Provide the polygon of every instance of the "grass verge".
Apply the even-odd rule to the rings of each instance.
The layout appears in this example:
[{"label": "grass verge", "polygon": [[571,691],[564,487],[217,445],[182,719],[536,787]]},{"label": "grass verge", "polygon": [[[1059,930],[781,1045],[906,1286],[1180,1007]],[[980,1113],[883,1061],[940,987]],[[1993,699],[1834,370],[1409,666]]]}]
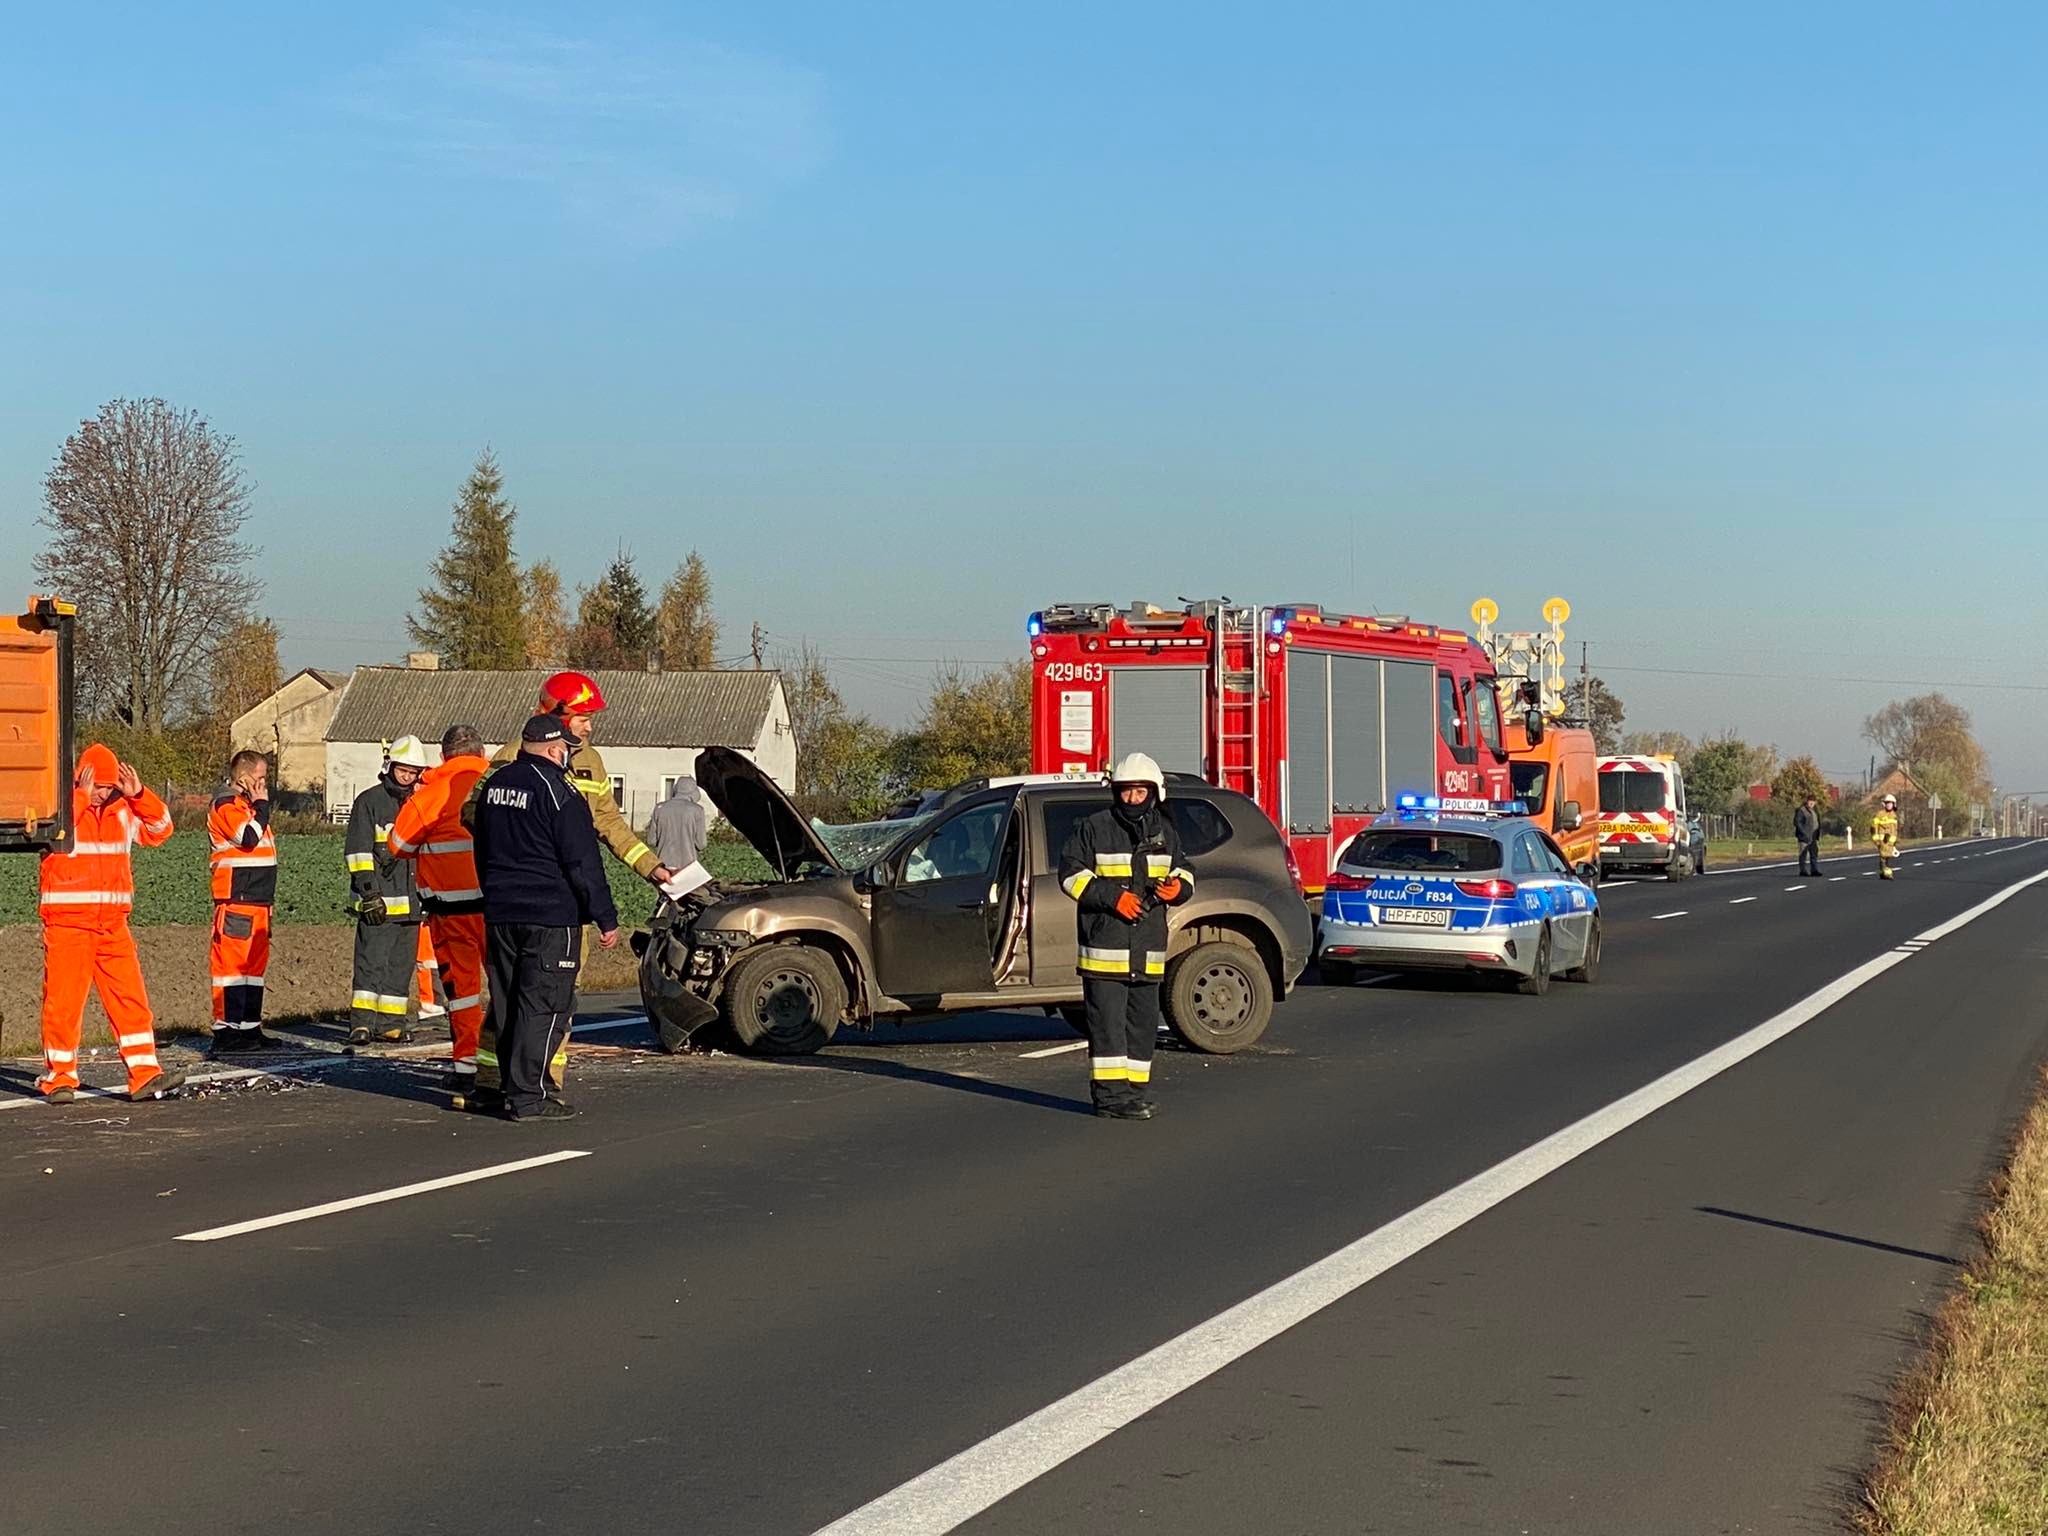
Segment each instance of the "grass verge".
[{"label": "grass verge", "polygon": [[1994,1185],[1992,1206],[1982,1223],[1983,1253],[1963,1274],[1959,1288],[1938,1313],[1927,1355],[1902,1382],[1893,1406],[1891,1425],[1856,1520],[1864,1536],[2001,1536],[2048,1531],[2048,1072],[2043,1072],[2040,1096],[2024,1121],[2007,1168]]}]

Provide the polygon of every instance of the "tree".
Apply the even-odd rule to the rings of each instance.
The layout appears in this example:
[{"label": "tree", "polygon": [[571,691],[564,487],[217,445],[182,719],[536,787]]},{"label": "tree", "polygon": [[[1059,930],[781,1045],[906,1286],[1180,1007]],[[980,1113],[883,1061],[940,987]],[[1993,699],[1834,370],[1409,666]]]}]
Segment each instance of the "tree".
[{"label": "tree", "polygon": [[654,653],[657,625],[631,554],[622,547],[598,582],[581,590],[577,623],[569,638],[569,664],[586,669],[643,669]]},{"label": "tree", "polygon": [[568,657],[569,627],[564,604],[561,574],[552,561],[544,559],[526,568],[522,578],[523,608],[525,627],[524,665],[529,668],[552,670],[565,666]]},{"label": "tree", "polygon": [[1824,807],[1832,803],[1831,786],[1811,755],[1803,755],[1786,762],[1772,782],[1772,798],[1798,807],[1810,796]]},{"label": "tree", "polygon": [[1687,782],[1690,808],[1709,813],[1726,813],[1741,792],[1760,778],[1756,771],[1759,750],[1728,732],[1698,745],[1689,760],[1681,763]]},{"label": "tree", "polygon": [[1988,759],[1974,737],[1969,712],[1937,692],[1890,703],[1865,721],[1864,734],[1893,764],[1923,782],[1932,774],[1940,774],[1965,795],[1963,803],[1989,800]]},{"label": "tree", "polygon": [[215,651],[208,690],[209,706],[206,712],[206,744],[215,756],[224,753],[229,745],[232,722],[277,691],[282,682],[278,626],[266,618],[248,618],[234,625]]},{"label": "tree", "polygon": [[1573,678],[1567,685],[1565,696],[1568,716],[1585,721],[1600,751],[1612,754],[1621,740],[1621,726],[1626,712],[1622,702],[1597,675],[1583,678]]},{"label": "tree", "polygon": [[459,669],[505,669],[523,666],[527,653],[527,623],[520,575],[513,560],[512,531],[517,509],[503,496],[503,478],[494,455],[487,448],[478,458],[455,503],[450,541],[431,566],[433,585],[419,590],[419,614],[407,616],[408,629],[416,642],[437,651],[446,665]]},{"label": "tree", "polygon": [[147,734],[160,731],[176,710],[194,704],[224,637],[248,614],[262,588],[244,568],[254,552],[241,538],[253,494],[240,472],[236,440],[213,431],[204,417],[153,399],[110,401],[66,440],[44,483],[42,524],[53,540],[35,559],[35,573],[48,587],[78,604],[78,670],[88,712],[105,709]]},{"label": "tree", "polygon": [[973,677],[958,663],[941,670],[916,728],[902,741],[902,774],[911,787],[941,787],[979,776],[1027,772],[1030,764],[1030,665],[1022,659]]},{"label": "tree", "polygon": [[1696,749],[1690,738],[1681,732],[1670,730],[1629,732],[1622,737],[1616,750],[1619,754],[1645,756],[1668,755],[1685,764]]},{"label": "tree", "polygon": [[711,611],[711,587],[706,565],[694,549],[664,586],[656,616],[657,646],[663,667],[677,669],[706,669],[714,667],[719,627]]}]

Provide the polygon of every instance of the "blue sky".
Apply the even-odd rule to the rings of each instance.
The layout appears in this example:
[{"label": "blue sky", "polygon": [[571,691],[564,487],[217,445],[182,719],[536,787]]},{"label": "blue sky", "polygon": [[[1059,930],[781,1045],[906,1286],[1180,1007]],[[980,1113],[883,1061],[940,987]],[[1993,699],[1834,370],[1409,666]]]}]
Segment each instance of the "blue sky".
[{"label": "blue sky", "polygon": [[277,6],[13,8],[0,76],[0,531],[26,571],[42,477],[68,429],[112,395],[163,394],[237,435],[259,496],[252,533],[291,665],[388,659],[468,462],[491,443],[521,510],[520,549],[587,581],[623,541],[655,582],[692,546],[708,559],[734,652],[755,618],[779,641],[821,640],[853,701],[893,720],[913,709],[934,661],[1015,656],[1025,613],[1049,601],[1209,594],[1461,618],[1481,592],[1533,627],[1541,598],[1561,591],[1635,726],[1741,730],[1845,772],[1863,765],[1862,715],[1925,680],[1971,705],[2007,788],[2048,789],[2041,493],[2048,487],[2044,13],[2031,7],[896,5],[443,8],[366,3],[324,14]]}]

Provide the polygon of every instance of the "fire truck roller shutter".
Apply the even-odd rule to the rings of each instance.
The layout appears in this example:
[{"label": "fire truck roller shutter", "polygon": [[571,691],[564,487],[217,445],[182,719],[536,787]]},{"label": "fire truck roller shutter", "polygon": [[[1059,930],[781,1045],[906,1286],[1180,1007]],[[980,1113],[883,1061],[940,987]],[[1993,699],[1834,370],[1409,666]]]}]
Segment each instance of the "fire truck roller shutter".
[{"label": "fire truck roller shutter", "polygon": [[1165,773],[1179,772],[1202,776],[1204,769],[1205,670],[1199,667],[1125,666],[1110,668],[1109,728],[1109,761],[1117,761],[1132,752],[1142,752],[1153,758]]},{"label": "fire truck roller shutter", "polygon": [[1434,667],[1429,663],[1388,659],[1384,664],[1384,701],[1386,778],[1389,800],[1401,793],[1436,793],[1438,789]]},{"label": "fire truck roller shutter", "polygon": [[1382,811],[1390,801],[1384,782],[1382,660],[1370,657],[1332,656],[1330,666],[1331,789],[1334,807],[1340,813],[1361,814]]},{"label": "fire truck roller shutter", "polygon": [[1289,832],[1299,835],[1326,834],[1330,829],[1330,656],[1296,649],[1288,659],[1287,704],[1288,812]]}]

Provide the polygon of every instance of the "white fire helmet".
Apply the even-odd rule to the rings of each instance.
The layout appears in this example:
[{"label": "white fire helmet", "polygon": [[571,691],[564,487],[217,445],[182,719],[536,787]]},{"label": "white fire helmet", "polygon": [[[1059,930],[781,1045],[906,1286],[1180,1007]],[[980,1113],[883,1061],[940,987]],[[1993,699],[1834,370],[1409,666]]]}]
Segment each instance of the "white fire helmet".
[{"label": "white fire helmet", "polygon": [[1882,797],[1882,804],[1886,807],[1895,807],[1897,803],[1896,798],[1893,794],[1888,793]]},{"label": "white fire helmet", "polygon": [[387,762],[394,766],[409,766],[425,770],[432,766],[425,746],[417,736],[408,734],[400,737],[388,744],[386,751]]},{"label": "white fire helmet", "polygon": [[1153,787],[1156,798],[1163,801],[1166,791],[1163,773],[1154,759],[1143,753],[1134,752],[1126,756],[1115,766],[1110,775],[1111,786],[1145,783]]}]

